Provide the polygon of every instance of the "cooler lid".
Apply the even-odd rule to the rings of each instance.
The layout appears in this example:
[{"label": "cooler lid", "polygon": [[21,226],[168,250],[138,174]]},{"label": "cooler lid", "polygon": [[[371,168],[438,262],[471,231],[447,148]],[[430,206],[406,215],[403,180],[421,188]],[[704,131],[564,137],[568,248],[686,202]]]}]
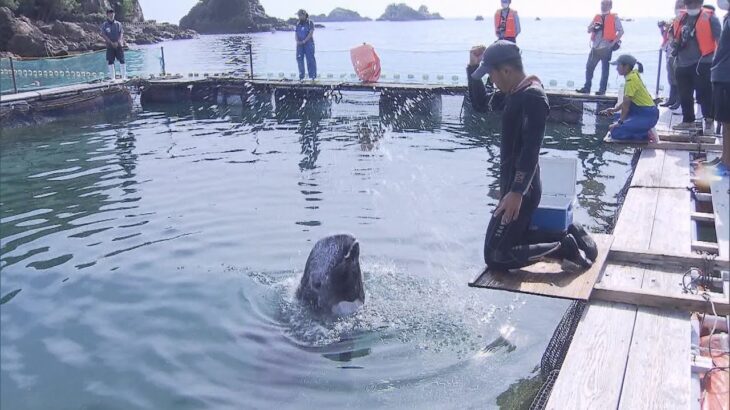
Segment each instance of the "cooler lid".
[{"label": "cooler lid", "polygon": [[573,158],[540,157],[541,178],[543,195],[562,196],[572,198],[576,196],[577,174],[577,160]]}]

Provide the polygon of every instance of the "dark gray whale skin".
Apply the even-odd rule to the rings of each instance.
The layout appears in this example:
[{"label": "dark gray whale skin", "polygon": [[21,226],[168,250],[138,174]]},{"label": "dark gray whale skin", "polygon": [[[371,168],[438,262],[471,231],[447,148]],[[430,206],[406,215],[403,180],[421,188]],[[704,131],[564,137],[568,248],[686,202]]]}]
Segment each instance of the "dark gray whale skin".
[{"label": "dark gray whale skin", "polygon": [[365,301],[365,296],[359,260],[360,247],[356,239],[350,235],[334,235],[322,239],[315,244],[307,260],[302,278],[296,293],[297,299],[317,313],[324,314],[332,314],[340,316],[354,313]]}]

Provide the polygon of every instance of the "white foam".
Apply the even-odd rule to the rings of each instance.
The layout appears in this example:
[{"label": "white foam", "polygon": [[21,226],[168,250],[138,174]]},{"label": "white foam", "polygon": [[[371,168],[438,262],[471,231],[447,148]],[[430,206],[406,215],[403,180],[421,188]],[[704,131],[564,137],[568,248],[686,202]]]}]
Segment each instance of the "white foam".
[{"label": "white foam", "polygon": [[364,302],[360,300],[356,300],[352,302],[344,301],[340,302],[332,307],[332,313],[337,316],[349,316],[355,313],[362,307]]}]

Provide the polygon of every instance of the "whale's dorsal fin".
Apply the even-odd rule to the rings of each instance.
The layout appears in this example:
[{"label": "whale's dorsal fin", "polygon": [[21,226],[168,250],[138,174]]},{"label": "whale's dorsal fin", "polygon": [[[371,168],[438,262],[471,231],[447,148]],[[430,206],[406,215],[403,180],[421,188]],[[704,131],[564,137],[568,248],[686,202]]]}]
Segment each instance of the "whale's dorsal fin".
[{"label": "whale's dorsal fin", "polygon": [[355,241],[350,245],[350,247],[346,255],[345,254],[345,259],[348,261],[354,261],[358,260],[359,256],[359,242]]}]

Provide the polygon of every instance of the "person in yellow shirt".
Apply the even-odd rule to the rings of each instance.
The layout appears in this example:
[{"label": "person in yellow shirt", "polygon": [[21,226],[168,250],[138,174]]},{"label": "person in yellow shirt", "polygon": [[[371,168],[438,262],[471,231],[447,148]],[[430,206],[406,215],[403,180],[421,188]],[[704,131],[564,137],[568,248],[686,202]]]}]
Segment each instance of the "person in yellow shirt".
[{"label": "person in yellow shirt", "polygon": [[625,77],[625,92],[623,102],[616,107],[601,112],[606,115],[617,115],[618,121],[610,126],[610,139],[615,140],[648,141],[659,119],[659,110],[642,80],[639,74],[643,72],[643,65],[630,55],[623,55],[610,64],[616,66],[618,73]]}]

